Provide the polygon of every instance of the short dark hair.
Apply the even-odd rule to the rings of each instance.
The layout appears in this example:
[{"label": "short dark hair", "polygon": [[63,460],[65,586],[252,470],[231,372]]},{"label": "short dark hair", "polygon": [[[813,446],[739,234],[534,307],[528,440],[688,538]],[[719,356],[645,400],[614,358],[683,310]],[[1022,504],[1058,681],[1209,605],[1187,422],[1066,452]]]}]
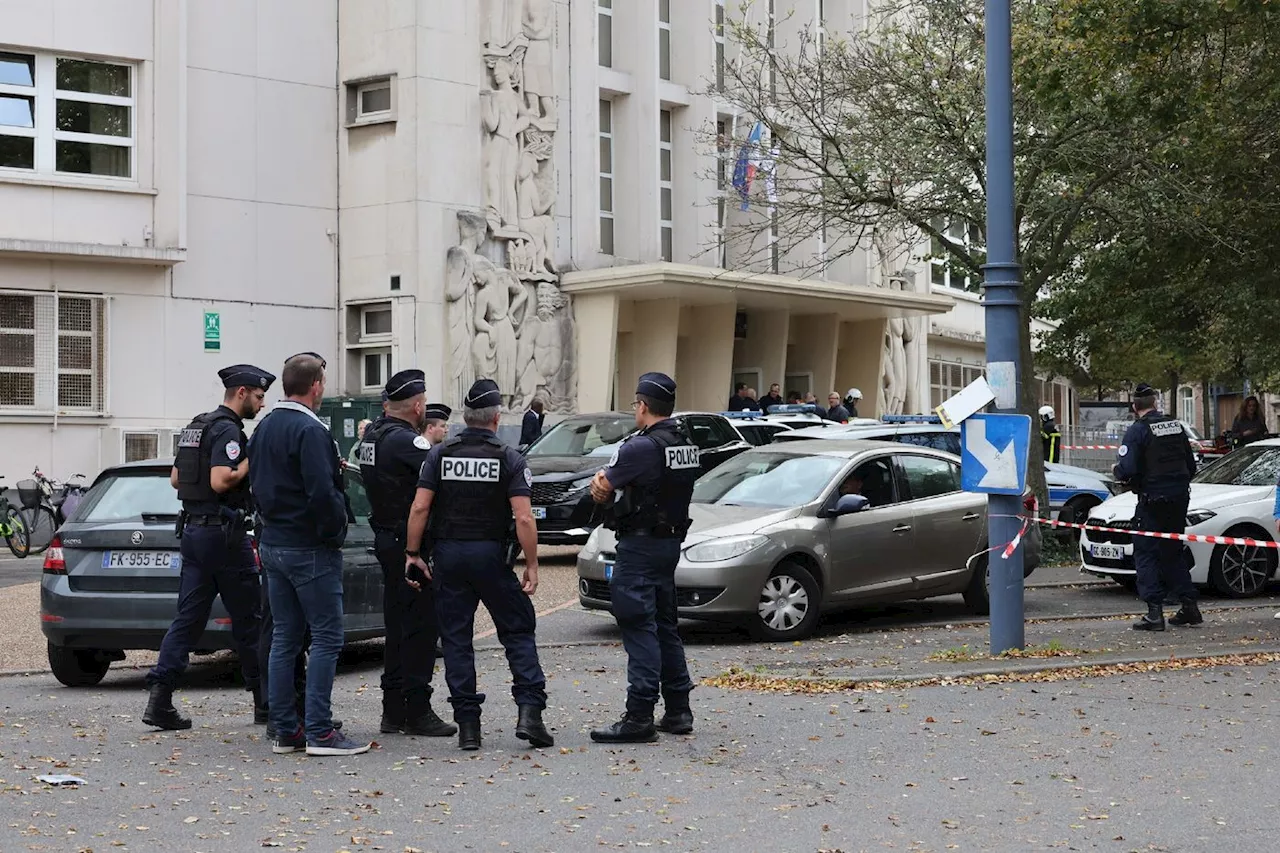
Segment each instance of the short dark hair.
[{"label": "short dark hair", "polygon": [[747,387],[746,383],[739,382],[735,384],[735,393],[739,393],[746,389]]},{"label": "short dark hair", "polygon": [[1139,409],[1149,409],[1155,407],[1156,399],[1156,394],[1134,396],[1132,401],[1134,406]]},{"label": "short dark hair", "polygon": [[787,392],[787,399],[790,403],[792,401],[799,402],[802,398],[802,394],[797,391],[793,390]]},{"label": "short dark hair", "polygon": [[282,373],[282,387],[285,397],[306,395],[314,384],[322,379],[324,375],[325,365],[323,360],[309,353],[304,353],[293,356],[286,361]]},{"label": "short dark hair", "polygon": [[539,414],[543,412],[545,405],[541,399],[535,398],[530,405],[531,410]]},{"label": "short dark hair", "polygon": [[649,411],[655,415],[661,417],[669,417],[674,410],[674,401],[662,401],[650,396],[641,394],[636,394],[636,401],[644,403]]}]

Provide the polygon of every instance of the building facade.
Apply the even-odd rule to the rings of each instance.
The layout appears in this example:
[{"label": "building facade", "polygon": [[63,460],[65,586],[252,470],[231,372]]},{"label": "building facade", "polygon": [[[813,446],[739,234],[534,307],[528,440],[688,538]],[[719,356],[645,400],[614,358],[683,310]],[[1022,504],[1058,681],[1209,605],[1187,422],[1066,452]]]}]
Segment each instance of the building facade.
[{"label": "building facade", "polygon": [[172,433],[219,398],[216,369],[241,360],[273,369],[292,353],[313,349],[329,358],[329,396],[374,399],[391,372],[412,365],[426,370],[429,396],[456,405],[474,377],[495,377],[515,419],[536,395],[555,413],[626,407],[639,372],[662,369],[678,379],[681,408],[721,410],[735,382],[817,394],[861,388],[863,415],[928,411],[939,395],[981,368],[981,311],[965,290],[936,282],[925,256],[860,248],[811,273],[831,247],[814,234],[809,257],[780,253],[765,226],[755,249],[725,245],[725,225],[743,216],[767,221],[767,190],[758,176],[749,211],[742,209],[731,185],[732,158],[716,157],[716,138],[738,147],[750,130],[707,85],[733,56],[719,23],[736,14],[761,15],[785,51],[818,16],[830,32],[858,30],[865,14],[864,0],[759,0],[745,8],[718,0],[227,0],[115,0],[111,4],[51,0],[6,4],[0,43],[0,431],[0,473],[15,481],[35,464],[59,476],[172,451]]}]

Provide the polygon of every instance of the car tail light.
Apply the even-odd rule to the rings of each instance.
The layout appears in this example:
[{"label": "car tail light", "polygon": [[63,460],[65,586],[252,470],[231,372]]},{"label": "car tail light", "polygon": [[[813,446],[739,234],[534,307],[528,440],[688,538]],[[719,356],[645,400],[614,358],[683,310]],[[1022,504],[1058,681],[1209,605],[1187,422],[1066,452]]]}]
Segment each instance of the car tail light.
[{"label": "car tail light", "polygon": [[60,537],[55,536],[45,553],[45,558],[42,569],[42,573],[65,575],[67,571]]}]

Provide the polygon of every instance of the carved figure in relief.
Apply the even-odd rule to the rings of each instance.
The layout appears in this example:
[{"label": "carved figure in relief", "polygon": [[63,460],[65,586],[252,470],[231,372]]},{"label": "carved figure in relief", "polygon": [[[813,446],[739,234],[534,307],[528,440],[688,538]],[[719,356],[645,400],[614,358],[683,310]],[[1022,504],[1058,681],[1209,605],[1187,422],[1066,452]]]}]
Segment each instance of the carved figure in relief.
[{"label": "carved figure in relief", "polygon": [[475,331],[474,323],[477,270],[493,269],[493,264],[478,253],[486,234],[487,225],[485,217],[475,213],[464,211],[457,214],[460,244],[448,250],[446,260],[445,295],[447,306],[449,356],[447,364],[448,376],[446,384],[452,395],[451,402],[456,404],[463,400],[468,390],[477,377],[473,364],[471,346]]},{"label": "carved figure in relief", "polygon": [[520,33],[522,28],[522,14],[523,0],[487,0],[483,40],[485,45],[495,48],[507,47]]},{"label": "carved figure in relief", "polygon": [[473,366],[477,377],[493,378],[503,392],[504,403],[508,403],[515,390],[517,375],[517,341],[516,328],[522,318],[528,296],[524,287],[511,271],[490,265],[488,269],[477,269],[478,288],[473,318],[475,334],[472,343]]},{"label": "carved figure in relief", "polygon": [[518,227],[517,176],[520,157],[520,135],[530,123],[519,92],[514,88],[514,76],[524,50],[518,47],[512,56],[490,56],[486,63],[493,73],[495,89],[480,91],[482,120],[486,135],[482,160],[484,175],[484,196],[489,227],[496,233]]},{"label": "carved figure in relief", "polygon": [[[535,396],[549,397],[551,409],[561,409],[572,406],[570,392],[562,378],[565,366],[566,325],[558,321],[557,313],[567,308],[567,300],[553,282],[538,282],[535,292],[536,312],[529,312],[521,331],[517,360],[521,370],[517,395],[512,405],[516,409],[526,408]],[[568,341],[572,344],[572,326],[568,325]]]},{"label": "carved figure in relief", "polygon": [[520,230],[529,235],[531,246],[530,272],[555,271],[552,255],[554,247],[554,219],[551,214],[555,199],[554,173],[550,158],[552,151],[551,134],[531,128],[525,131],[525,147],[520,156],[517,191],[518,217]]},{"label": "carved figure in relief", "polygon": [[536,118],[543,129],[554,127],[556,120],[554,89],[552,77],[553,69],[554,0],[525,0],[522,24],[523,35],[528,41],[528,47],[524,59],[523,91],[529,111]]}]

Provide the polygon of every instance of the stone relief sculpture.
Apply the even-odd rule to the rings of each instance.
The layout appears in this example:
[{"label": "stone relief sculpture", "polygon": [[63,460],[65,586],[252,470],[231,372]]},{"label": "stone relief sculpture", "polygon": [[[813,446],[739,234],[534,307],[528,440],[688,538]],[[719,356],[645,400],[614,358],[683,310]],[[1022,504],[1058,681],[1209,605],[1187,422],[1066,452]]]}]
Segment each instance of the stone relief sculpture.
[{"label": "stone relief sculpture", "polygon": [[[924,401],[918,399],[923,351],[926,342],[919,318],[898,318],[888,319],[882,353],[882,374],[877,396],[879,410],[883,414],[924,413]],[[892,271],[893,266],[905,262],[909,244],[904,238],[891,241],[886,235],[878,231],[873,234],[872,241],[879,261],[880,281],[874,283],[879,286],[914,293],[916,278],[913,271],[902,269]]]},{"label": "stone relief sculpture", "polygon": [[514,411],[525,410],[535,397],[543,399],[549,412],[570,413],[576,409],[575,332],[571,300],[561,291],[554,257],[556,180],[553,162],[556,124],[553,54],[556,5],[553,0],[485,0],[482,40],[484,61],[491,74],[491,88],[481,92],[483,212],[458,212],[459,243],[447,252],[445,289],[449,362],[446,386],[458,407],[475,378],[492,377],[503,391],[505,406]]}]

